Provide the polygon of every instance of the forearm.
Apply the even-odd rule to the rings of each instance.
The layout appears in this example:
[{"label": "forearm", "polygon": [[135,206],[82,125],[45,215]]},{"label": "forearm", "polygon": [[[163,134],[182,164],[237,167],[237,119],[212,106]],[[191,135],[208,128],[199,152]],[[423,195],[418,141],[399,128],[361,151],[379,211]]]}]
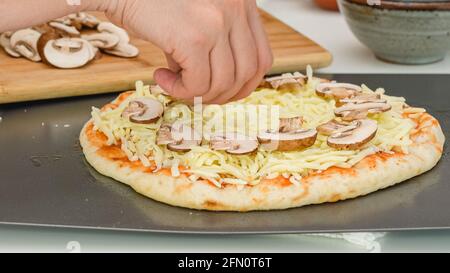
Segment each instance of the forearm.
[{"label": "forearm", "polygon": [[[0,0],[0,33],[9,30],[15,30],[41,24],[51,20],[65,16],[72,13],[83,11],[95,11],[93,10],[104,11],[118,9],[126,0],[53,0]],[[80,5],[70,4],[80,2]]]}]

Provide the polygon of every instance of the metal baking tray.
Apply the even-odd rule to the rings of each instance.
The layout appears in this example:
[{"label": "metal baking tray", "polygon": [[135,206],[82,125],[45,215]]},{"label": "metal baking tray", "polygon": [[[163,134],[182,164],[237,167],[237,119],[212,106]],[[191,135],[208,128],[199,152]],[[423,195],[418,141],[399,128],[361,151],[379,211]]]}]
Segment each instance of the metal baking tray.
[{"label": "metal baking tray", "polygon": [[[442,229],[450,227],[450,182],[450,163],[447,145],[441,162],[431,171],[409,181],[360,198],[329,204],[316,205],[279,211],[239,213],[198,211],[169,206],[146,198],[136,193],[132,189],[98,173],[85,162],[78,141],[78,135],[84,123],[89,119],[91,106],[100,106],[113,99],[115,94],[6,105],[0,105],[0,213],[0,223],[4,224],[145,231],[154,232],[232,234],[336,232],[422,229]],[[445,134],[449,139],[450,101],[450,75],[322,75],[340,81],[359,84],[364,83],[373,88],[385,87],[389,94],[407,97],[409,104],[426,108],[440,120]]]}]

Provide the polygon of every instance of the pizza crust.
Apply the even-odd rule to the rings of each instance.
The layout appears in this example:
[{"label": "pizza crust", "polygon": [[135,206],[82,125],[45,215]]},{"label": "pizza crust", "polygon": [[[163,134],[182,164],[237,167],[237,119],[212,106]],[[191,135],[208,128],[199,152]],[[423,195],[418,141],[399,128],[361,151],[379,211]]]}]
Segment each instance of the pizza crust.
[{"label": "pizza crust", "polygon": [[120,156],[120,148],[115,155],[106,155],[103,149],[107,147],[105,138],[98,135],[102,133],[93,131],[92,120],[86,123],[80,135],[80,142],[87,160],[98,172],[130,186],[140,194],[161,202],[176,206],[202,210],[225,211],[237,211],[268,210],[283,209],[327,202],[334,202],[368,194],[404,181],[421,174],[433,168],[442,156],[445,137],[437,120],[429,114],[425,113],[413,120],[418,124],[415,133],[411,137],[414,143],[410,146],[408,154],[398,153],[389,154],[385,153],[378,153],[365,158],[351,169],[332,167],[320,173],[315,173],[303,178],[299,186],[279,179],[265,180],[255,186],[246,186],[241,189],[234,185],[227,185],[221,189],[206,181],[191,182],[186,176],[172,177],[166,170],[154,174],[151,168],[147,168],[138,162],[130,162]]}]

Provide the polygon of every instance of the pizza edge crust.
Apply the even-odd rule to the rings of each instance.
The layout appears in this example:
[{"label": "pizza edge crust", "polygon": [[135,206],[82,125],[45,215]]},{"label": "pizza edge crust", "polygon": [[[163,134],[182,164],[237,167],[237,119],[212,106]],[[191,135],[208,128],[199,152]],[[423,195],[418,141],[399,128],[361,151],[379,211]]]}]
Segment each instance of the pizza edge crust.
[{"label": "pizza edge crust", "polygon": [[445,138],[438,121],[430,115],[425,113],[423,121],[419,123],[417,128],[420,133],[415,136],[407,154],[398,154],[383,156],[374,155],[367,157],[350,169],[344,172],[339,168],[332,168],[323,172],[304,177],[299,185],[280,183],[261,182],[255,186],[247,186],[240,190],[235,185],[219,188],[207,182],[192,182],[184,176],[175,177],[162,173],[151,173],[122,164],[115,160],[99,155],[98,151],[100,147],[88,139],[87,131],[91,127],[92,120],[88,121],[83,128],[80,135],[80,142],[87,161],[100,173],[130,186],[137,192],[147,197],[170,205],[200,210],[231,211],[275,210],[343,200],[365,195],[410,179],[431,169],[437,164],[442,155]]}]

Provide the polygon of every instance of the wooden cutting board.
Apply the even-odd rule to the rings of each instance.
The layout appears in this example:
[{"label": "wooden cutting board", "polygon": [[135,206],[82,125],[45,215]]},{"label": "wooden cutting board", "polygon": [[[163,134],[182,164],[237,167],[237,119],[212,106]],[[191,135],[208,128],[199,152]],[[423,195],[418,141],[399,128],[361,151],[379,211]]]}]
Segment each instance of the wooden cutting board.
[{"label": "wooden cutting board", "polygon": [[[166,65],[165,57],[161,51],[150,43],[137,39],[132,39],[132,43],[139,47],[141,54],[135,59],[126,59],[105,55],[82,69],[63,70],[50,67],[42,63],[34,63],[24,59],[16,59],[8,56],[0,49],[0,103],[6,103],[65,97],[121,91],[133,89],[135,81],[142,80],[147,83],[153,83],[153,73],[156,68]],[[265,12],[261,12],[274,54],[274,63],[271,74],[302,70],[309,64],[314,68],[327,66],[331,63],[332,57],[330,53],[314,42],[302,35]]]}]

